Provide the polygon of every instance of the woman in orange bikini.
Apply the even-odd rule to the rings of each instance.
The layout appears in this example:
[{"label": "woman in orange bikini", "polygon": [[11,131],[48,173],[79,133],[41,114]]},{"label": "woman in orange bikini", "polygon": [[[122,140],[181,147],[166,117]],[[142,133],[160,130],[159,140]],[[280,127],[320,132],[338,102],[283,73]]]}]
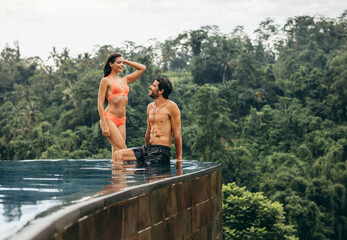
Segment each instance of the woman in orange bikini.
[{"label": "woman in orange bikini", "polygon": [[[126,129],[125,125],[126,119],[126,107],[128,100],[129,89],[128,85],[142,75],[146,69],[146,66],[135,62],[125,60],[119,52],[108,56],[104,69],[104,78],[101,79],[98,96],[98,110],[100,118],[100,125],[104,136],[108,139],[112,146],[112,159],[114,151],[126,148],[125,142],[126,138]],[[123,71],[124,63],[137,69],[135,72],[122,78],[118,75]],[[104,109],[105,96],[108,101],[108,106]]]}]

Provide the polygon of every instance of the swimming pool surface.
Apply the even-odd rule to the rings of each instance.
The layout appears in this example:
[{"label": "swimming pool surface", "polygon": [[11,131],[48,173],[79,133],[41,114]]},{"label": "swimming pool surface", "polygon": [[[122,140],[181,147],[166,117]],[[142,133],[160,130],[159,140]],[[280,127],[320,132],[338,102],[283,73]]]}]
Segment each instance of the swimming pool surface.
[{"label": "swimming pool surface", "polygon": [[178,175],[185,175],[218,165],[216,163],[193,161],[183,161],[182,166],[176,167],[176,162],[172,160],[170,166],[150,168],[137,168],[135,164],[112,165],[109,159],[98,159],[94,160],[86,159],[79,159],[77,160],[33,160],[11,161],[0,161],[0,240],[7,239],[32,220],[38,217],[47,215],[65,206],[69,205],[102,195],[121,191],[129,187],[139,185],[172,177]]}]

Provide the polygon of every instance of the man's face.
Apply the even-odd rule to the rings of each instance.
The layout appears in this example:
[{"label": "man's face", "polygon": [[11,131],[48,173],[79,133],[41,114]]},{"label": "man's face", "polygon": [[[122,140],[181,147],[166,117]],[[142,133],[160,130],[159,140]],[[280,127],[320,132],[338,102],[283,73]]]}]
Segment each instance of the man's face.
[{"label": "man's face", "polygon": [[159,82],[156,80],[155,80],[152,85],[149,86],[150,90],[149,95],[151,98],[156,99],[158,98],[160,94],[159,91],[159,86],[158,88]]}]

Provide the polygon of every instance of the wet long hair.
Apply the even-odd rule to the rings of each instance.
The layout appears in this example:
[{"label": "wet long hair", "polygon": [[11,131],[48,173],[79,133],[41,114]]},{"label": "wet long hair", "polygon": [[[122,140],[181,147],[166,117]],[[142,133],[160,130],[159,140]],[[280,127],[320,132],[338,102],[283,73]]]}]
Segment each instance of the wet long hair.
[{"label": "wet long hair", "polygon": [[122,56],[122,54],[120,53],[112,53],[114,54],[110,54],[107,59],[104,67],[104,77],[107,77],[111,72],[111,68],[110,63],[114,63],[114,62],[117,58]]},{"label": "wet long hair", "polygon": [[159,82],[158,87],[159,90],[164,90],[162,94],[162,96],[166,99],[168,99],[169,96],[172,91],[172,84],[170,80],[168,78],[160,76],[156,80]]}]

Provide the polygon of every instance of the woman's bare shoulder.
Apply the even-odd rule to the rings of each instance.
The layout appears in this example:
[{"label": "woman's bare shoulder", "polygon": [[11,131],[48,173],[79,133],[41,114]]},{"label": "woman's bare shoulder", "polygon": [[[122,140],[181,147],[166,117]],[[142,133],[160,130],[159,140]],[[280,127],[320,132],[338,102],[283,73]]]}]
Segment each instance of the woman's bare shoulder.
[{"label": "woman's bare shoulder", "polygon": [[105,85],[110,85],[111,83],[111,82],[110,78],[106,77],[103,77],[102,79],[101,77],[100,84]]}]

